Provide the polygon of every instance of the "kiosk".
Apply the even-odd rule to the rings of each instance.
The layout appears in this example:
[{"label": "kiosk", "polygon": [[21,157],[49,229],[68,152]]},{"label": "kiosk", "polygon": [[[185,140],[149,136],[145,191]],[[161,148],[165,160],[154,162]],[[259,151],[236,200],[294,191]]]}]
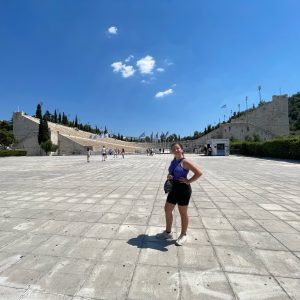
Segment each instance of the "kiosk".
[{"label": "kiosk", "polygon": [[208,155],[217,156],[228,156],[230,151],[229,143],[229,139],[209,139],[211,140],[207,140],[206,146],[208,150],[208,152],[207,150]]}]

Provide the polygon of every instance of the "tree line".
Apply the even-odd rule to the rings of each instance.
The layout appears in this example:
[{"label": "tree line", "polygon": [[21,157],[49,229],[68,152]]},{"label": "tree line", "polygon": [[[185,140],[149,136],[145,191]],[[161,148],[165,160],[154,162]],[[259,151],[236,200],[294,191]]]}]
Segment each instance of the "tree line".
[{"label": "tree line", "polygon": [[35,115],[33,116],[40,119],[41,117],[50,122],[51,122],[66,126],[76,128],[83,131],[89,132],[95,134],[107,134],[108,130],[105,125],[105,127],[103,131],[101,131],[96,125],[94,129],[89,123],[84,124],[79,122],[79,118],[76,115],[74,120],[70,120],[67,115],[68,114],[62,113],[57,113],[57,111],[55,108],[54,113],[50,113],[47,109],[44,115],[42,115],[42,105],[39,103],[37,106]]}]

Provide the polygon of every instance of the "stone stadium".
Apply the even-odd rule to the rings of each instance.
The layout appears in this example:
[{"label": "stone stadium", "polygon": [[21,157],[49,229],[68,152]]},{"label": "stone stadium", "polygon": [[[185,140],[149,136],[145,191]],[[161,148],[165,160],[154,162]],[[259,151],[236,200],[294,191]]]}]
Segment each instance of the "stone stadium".
[{"label": "stone stadium", "polygon": [[[184,141],[181,141],[184,147],[186,152],[195,153],[211,139],[228,139],[233,138],[244,141],[247,136],[255,134],[259,136],[262,140],[269,140],[275,137],[289,134],[288,98],[285,94],[280,96],[273,96],[272,101],[263,104],[255,109],[245,113],[239,117],[231,120],[231,122],[220,124],[220,127],[197,139]],[[57,155],[72,155],[85,154],[88,147],[94,151],[99,151],[103,145],[108,149],[124,148],[127,153],[145,153],[145,148],[153,148],[157,150],[160,147],[170,148],[170,143],[166,142],[162,146],[157,143],[144,143],[130,142],[114,139],[109,137],[98,139],[96,135],[87,132],[50,122],[48,122],[51,135],[51,139],[54,144],[58,145]],[[39,119],[27,115],[21,112],[15,112],[13,115],[13,126],[14,134],[18,142],[17,148],[26,150],[28,155],[41,155],[42,153],[37,139],[38,131]]]}]

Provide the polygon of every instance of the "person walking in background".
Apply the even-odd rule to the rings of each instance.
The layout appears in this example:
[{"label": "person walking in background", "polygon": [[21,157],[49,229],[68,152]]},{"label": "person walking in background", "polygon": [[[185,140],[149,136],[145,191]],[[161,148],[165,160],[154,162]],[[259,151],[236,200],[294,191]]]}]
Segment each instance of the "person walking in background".
[{"label": "person walking in background", "polygon": [[[166,230],[161,233],[157,234],[157,238],[162,239],[173,239],[172,229],[173,217],[173,211],[177,203],[181,219],[181,232],[175,243],[178,247],[184,244],[187,238],[187,234],[188,222],[189,221],[187,212],[190,198],[192,193],[192,190],[190,184],[198,179],[202,174],[198,166],[190,161],[184,158],[184,153],[183,146],[179,143],[175,143],[171,145],[171,150],[174,155],[174,158],[171,162],[169,169],[169,173],[167,177],[170,180],[172,180],[172,188],[167,197],[165,205]],[[191,171],[195,174],[189,179],[187,179],[188,171]]]},{"label": "person walking in background", "polygon": [[124,160],[125,153],[125,150],[126,149],[122,148],[121,154]]},{"label": "person walking in background", "polygon": [[87,147],[87,162],[90,162],[91,151],[89,147]]},{"label": "person walking in background", "polygon": [[102,161],[105,161],[106,159],[106,149],[104,145],[102,148]]}]

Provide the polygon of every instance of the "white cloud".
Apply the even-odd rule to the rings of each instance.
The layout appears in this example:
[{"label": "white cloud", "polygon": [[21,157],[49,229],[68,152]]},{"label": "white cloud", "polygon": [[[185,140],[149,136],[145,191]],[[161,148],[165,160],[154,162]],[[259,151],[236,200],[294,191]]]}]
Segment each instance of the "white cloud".
[{"label": "white cloud", "polygon": [[157,98],[162,98],[173,93],[173,89],[169,89],[167,90],[162,92],[158,92],[155,96]]},{"label": "white cloud", "polygon": [[127,78],[133,76],[135,72],[135,70],[132,66],[124,64],[120,61],[119,62],[115,62],[111,64],[111,66],[113,69],[113,71],[117,73],[120,72],[124,78]]},{"label": "white cloud", "polygon": [[135,71],[135,70],[132,65],[131,67],[130,65],[128,66],[124,65],[123,67],[122,74],[124,78],[126,78],[134,75]]},{"label": "white cloud", "polygon": [[157,68],[156,70],[159,72],[164,72],[166,70],[163,68]]},{"label": "white cloud", "polygon": [[122,62],[115,62],[111,64],[112,67],[114,72],[118,72],[122,70],[123,64]]},{"label": "white cloud", "polygon": [[109,34],[116,35],[118,32],[118,28],[116,26],[113,26],[109,27],[107,31]]},{"label": "white cloud", "polygon": [[134,56],[133,55],[129,55],[129,57],[125,59],[125,62],[129,62],[130,60],[134,58]]},{"label": "white cloud", "polygon": [[138,60],[136,64],[139,69],[140,73],[143,74],[152,74],[152,71],[155,66],[155,61],[153,57],[148,55],[144,57],[139,60]]}]

